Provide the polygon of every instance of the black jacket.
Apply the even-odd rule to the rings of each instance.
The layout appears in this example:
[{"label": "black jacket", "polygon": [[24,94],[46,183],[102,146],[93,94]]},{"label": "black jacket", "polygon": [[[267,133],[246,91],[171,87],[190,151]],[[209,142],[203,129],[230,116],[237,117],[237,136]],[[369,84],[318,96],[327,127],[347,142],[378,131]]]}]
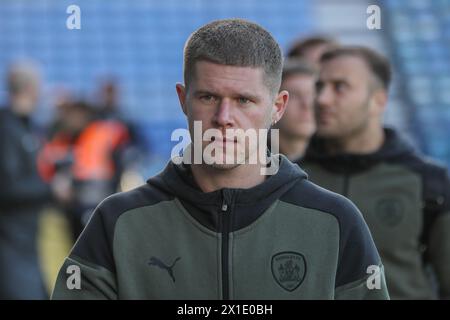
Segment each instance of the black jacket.
[{"label": "black jacket", "polygon": [[348,197],[360,208],[371,231],[385,267],[388,287],[392,298],[405,299],[411,298],[424,299],[435,297],[433,283],[428,276],[427,266],[431,266],[436,273],[441,297],[450,298],[450,180],[446,168],[422,156],[403,138],[394,129],[385,128],[385,141],[380,150],[368,155],[344,154],[330,155],[324,147],[324,141],[314,136],[304,158],[300,162],[312,181],[324,187]]},{"label": "black jacket", "polygon": [[38,174],[36,157],[39,146],[39,141],[31,123],[30,119],[17,116],[9,109],[0,109],[0,116],[0,213],[13,212],[36,212],[36,208],[48,200],[50,196],[50,192],[49,188],[41,179]]},{"label": "black jacket", "polygon": [[[357,208],[345,198],[319,187],[308,181],[303,171],[282,156],[279,171],[257,186],[247,189],[223,189],[207,193],[202,192],[192,177],[189,166],[177,165],[170,161],[162,173],[148,180],[147,184],[128,192],[111,196],[99,205],[61,270],[53,294],[54,299],[359,299],[388,299],[383,268],[369,232]],[[81,274],[81,290],[70,290],[67,285],[70,275],[67,268],[74,265],[78,266]],[[377,278],[372,288],[372,277]]]}]

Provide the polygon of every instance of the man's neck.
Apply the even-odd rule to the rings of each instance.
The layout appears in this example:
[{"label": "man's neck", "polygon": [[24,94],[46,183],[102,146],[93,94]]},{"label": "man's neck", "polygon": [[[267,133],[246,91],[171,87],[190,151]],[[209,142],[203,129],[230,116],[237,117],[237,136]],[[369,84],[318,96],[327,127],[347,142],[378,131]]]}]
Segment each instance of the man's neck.
[{"label": "man's neck", "polygon": [[308,145],[309,140],[307,138],[291,137],[287,137],[280,134],[279,145],[279,152],[285,155],[289,160],[294,161],[302,157],[303,156]]},{"label": "man's neck", "polygon": [[369,154],[375,152],[379,150],[383,144],[385,139],[385,134],[383,129],[381,126],[369,130],[340,139],[334,140],[330,139],[326,146],[329,151],[334,154],[338,153],[349,154]]},{"label": "man's neck", "polygon": [[210,192],[225,188],[237,188],[248,189],[264,182],[266,176],[260,174],[261,164],[256,164],[252,165],[248,164],[243,164],[231,169],[219,169],[209,165],[203,164],[195,165],[194,163],[191,168],[194,179],[202,191],[206,192]]}]

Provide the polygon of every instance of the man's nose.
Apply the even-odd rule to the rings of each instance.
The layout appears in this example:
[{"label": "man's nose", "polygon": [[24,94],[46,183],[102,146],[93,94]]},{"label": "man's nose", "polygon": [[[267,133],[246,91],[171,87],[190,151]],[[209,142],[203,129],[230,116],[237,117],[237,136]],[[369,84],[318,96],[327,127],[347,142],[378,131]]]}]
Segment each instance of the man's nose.
[{"label": "man's nose", "polygon": [[223,98],[218,105],[216,113],[214,119],[214,121],[217,126],[226,128],[231,127],[234,125],[232,110],[233,109],[232,102],[229,100],[231,99]]},{"label": "man's nose", "polygon": [[321,108],[326,107],[324,108],[332,106],[333,100],[333,96],[331,88],[328,86],[324,86],[321,91],[317,93],[316,99],[316,103],[317,107]]}]

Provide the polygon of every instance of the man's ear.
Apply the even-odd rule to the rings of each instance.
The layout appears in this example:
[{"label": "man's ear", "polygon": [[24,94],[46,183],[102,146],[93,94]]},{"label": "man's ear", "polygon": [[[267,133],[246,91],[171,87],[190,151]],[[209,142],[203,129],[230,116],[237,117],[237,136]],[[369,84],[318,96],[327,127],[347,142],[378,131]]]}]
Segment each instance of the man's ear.
[{"label": "man's ear", "polygon": [[372,100],[372,109],[375,114],[379,116],[382,116],[385,111],[387,103],[388,98],[386,90],[380,88],[374,92],[371,100]]},{"label": "man's ear", "polygon": [[283,115],[286,109],[289,98],[289,94],[287,90],[283,90],[278,93],[276,98],[275,99],[273,107],[272,118],[271,120],[273,125],[279,121]]},{"label": "man's ear", "polygon": [[177,93],[180,103],[182,110],[185,115],[187,115],[186,102],[186,89],[184,85],[180,83],[177,83],[176,85],[176,89]]}]

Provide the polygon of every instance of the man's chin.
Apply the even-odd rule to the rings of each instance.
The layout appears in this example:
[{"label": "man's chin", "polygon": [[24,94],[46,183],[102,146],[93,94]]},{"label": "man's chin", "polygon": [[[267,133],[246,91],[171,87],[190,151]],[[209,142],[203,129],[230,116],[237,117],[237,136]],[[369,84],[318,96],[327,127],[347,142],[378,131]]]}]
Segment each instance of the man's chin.
[{"label": "man's chin", "polygon": [[310,138],[314,133],[315,130],[312,128],[309,130],[292,130],[288,132],[287,132],[286,136],[291,138],[294,139],[302,139],[306,140]]},{"label": "man's chin", "polygon": [[208,155],[204,155],[204,164],[212,167],[213,168],[221,170],[231,170],[243,164],[249,163],[250,159],[246,157],[242,154],[236,155],[226,154],[228,155],[223,155],[215,157],[212,157]]},{"label": "man's chin", "polygon": [[229,164],[223,163],[225,164],[216,163],[212,163],[214,164],[210,164],[210,165],[212,168],[224,171],[228,171],[236,168],[242,164],[235,163]]},{"label": "man's chin", "polygon": [[314,134],[315,130],[316,129],[312,128],[309,130],[304,130],[300,132],[297,132],[296,136],[300,139],[308,139]]},{"label": "man's chin", "polygon": [[334,130],[333,130],[330,128],[321,128],[316,131],[316,135],[319,137],[324,138],[334,138],[340,135],[339,134],[339,133]]}]

